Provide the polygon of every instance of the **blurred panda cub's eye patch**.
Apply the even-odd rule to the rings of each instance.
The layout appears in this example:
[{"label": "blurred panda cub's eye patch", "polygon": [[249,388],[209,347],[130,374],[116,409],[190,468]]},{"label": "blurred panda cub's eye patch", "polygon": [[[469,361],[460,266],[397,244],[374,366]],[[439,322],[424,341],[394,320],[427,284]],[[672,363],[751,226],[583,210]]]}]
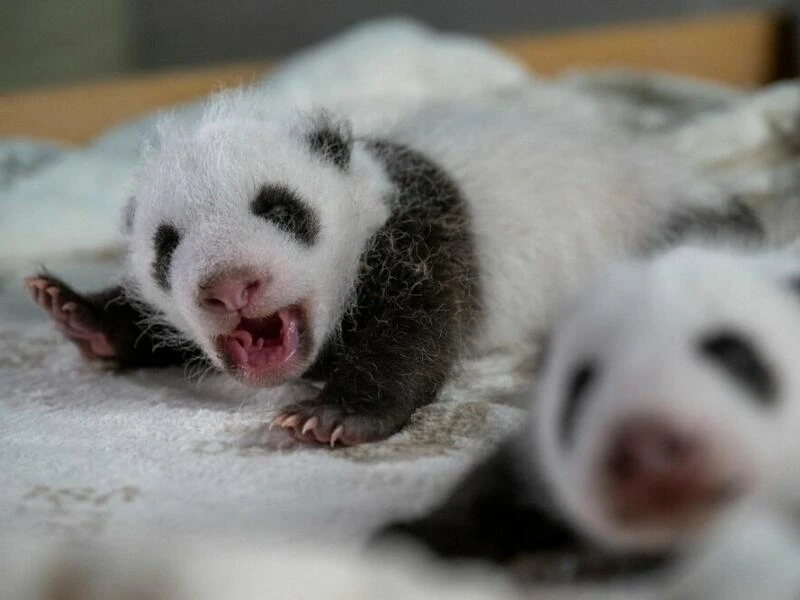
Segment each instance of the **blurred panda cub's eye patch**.
[{"label": "blurred panda cub's eye patch", "polygon": [[698,349],[702,356],[720,369],[748,392],[760,405],[771,406],[776,402],[778,388],[776,378],[763,357],[749,340],[742,334],[730,329],[720,329],[704,336],[699,342]]},{"label": "blurred panda cub's eye patch", "polygon": [[594,364],[588,361],[578,365],[573,371],[567,382],[563,408],[560,424],[560,437],[563,444],[571,443],[573,436],[576,422],[590,388],[597,379],[598,367]]},{"label": "blurred panda cub's eye patch", "polygon": [[167,223],[163,223],[156,229],[153,240],[155,255],[151,269],[153,278],[162,289],[167,290],[170,288],[169,278],[171,267],[172,257],[181,240],[181,236],[177,229],[172,225]]},{"label": "blurred panda cub's eye patch", "polygon": [[251,212],[256,216],[262,218],[271,223],[280,230],[292,236],[299,242],[306,246],[310,246],[317,242],[320,227],[317,215],[300,198],[295,192],[285,185],[272,184],[262,186],[250,205]]}]

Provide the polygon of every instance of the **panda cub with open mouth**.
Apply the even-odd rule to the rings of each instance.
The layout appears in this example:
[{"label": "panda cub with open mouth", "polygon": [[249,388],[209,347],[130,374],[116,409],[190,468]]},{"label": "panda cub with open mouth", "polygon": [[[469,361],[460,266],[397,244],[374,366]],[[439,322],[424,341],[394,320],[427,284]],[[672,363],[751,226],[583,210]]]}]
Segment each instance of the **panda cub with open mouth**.
[{"label": "panda cub with open mouth", "polygon": [[46,273],[26,280],[29,292],[85,357],[125,368],[177,365],[199,360],[253,387],[273,386],[303,378],[325,382],[318,396],[282,409],[274,423],[304,442],[351,445],[385,438],[404,426],[414,409],[433,400],[463,354],[522,346],[546,328],[553,311],[590,273],[613,258],[630,255],[680,236],[684,229],[728,227],[758,236],[760,225],[746,209],[722,193],[698,194],[692,173],[660,150],[617,136],[597,124],[553,117],[555,111],[534,111],[525,93],[513,98],[475,101],[424,109],[384,131],[355,136],[348,121],[317,113],[286,122],[251,114],[248,102],[225,96],[213,100],[204,120],[187,131],[167,131],[158,150],[146,162],[126,215],[130,233],[127,271],[121,286],[84,296]]},{"label": "panda cub with open mouth", "polygon": [[384,534],[412,536],[443,556],[478,557],[503,562],[527,555],[573,552],[609,558],[647,558],[629,565],[654,565],[697,540],[732,509],[759,499],[771,502],[795,501],[785,491],[800,488],[795,464],[800,457],[800,370],[796,369],[800,350],[800,255],[795,251],[713,249],[707,246],[685,245],[651,259],[624,262],[610,268],[571,303],[556,326],[542,366],[529,423],[484,462],[480,463],[439,507],[422,519],[393,525]]}]

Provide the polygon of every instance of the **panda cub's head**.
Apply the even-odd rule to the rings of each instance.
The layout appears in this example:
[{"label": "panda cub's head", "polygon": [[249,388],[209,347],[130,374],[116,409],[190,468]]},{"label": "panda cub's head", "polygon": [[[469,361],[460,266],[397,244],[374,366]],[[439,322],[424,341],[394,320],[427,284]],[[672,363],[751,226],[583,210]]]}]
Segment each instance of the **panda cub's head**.
[{"label": "panda cub's head", "polygon": [[192,131],[167,134],[158,150],[145,166],[128,213],[130,282],[132,296],[155,308],[159,316],[199,346],[214,364],[244,382],[256,386],[275,385],[299,376],[312,363],[324,342],[335,331],[355,283],[359,258],[369,238],[389,216],[385,200],[390,185],[379,164],[353,139],[347,123],[338,123],[322,113],[296,119],[295,124],[239,116],[234,108],[212,112]]},{"label": "panda cub's head", "polygon": [[752,256],[696,247],[682,247],[652,260],[615,266],[575,302],[555,332],[545,363],[534,412],[534,454],[555,497],[559,510],[602,545],[620,550],[659,551],[682,541],[735,500],[766,485],[800,454],[800,299],[796,293],[800,275],[800,256],[790,252]]}]

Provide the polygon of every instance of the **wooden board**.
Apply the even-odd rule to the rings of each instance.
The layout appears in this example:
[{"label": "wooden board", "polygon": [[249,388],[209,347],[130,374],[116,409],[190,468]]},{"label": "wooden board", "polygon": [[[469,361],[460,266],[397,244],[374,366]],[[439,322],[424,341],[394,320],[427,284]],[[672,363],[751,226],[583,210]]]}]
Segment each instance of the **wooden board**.
[{"label": "wooden board", "polygon": [[501,46],[520,58],[537,72],[550,75],[572,68],[596,69],[616,65],[634,68],[658,70],[720,81],[741,87],[754,87],[775,79],[779,67],[783,16],[779,13],[762,13],[744,12],[688,20],[584,30],[532,38],[523,36],[501,42]]},{"label": "wooden board", "polygon": [[[752,87],[774,80],[779,59],[781,17],[778,13],[755,12],[738,12],[684,21],[662,22],[584,30],[537,36],[515,36],[498,40],[498,45],[539,73],[550,75],[572,68],[598,68],[610,66],[625,66],[666,71],[680,74],[713,79],[737,86]],[[264,73],[268,66],[266,62],[250,62],[200,70],[159,73],[81,85],[16,92],[0,95],[0,136],[26,136],[51,139],[71,143],[84,143],[110,126],[157,108],[197,98],[219,88],[250,81]]]}]

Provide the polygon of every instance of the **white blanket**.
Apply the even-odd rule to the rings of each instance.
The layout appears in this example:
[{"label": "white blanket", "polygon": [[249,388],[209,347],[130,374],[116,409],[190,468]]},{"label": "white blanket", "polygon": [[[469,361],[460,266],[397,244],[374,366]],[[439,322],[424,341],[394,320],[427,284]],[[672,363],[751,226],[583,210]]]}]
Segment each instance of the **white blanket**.
[{"label": "white blanket", "polygon": [[[185,382],[180,371],[141,372],[119,377],[90,367],[54,332],[21,293],[21,276],[42,262],[80,287],[93,288],[108,282],[119,268],[118,212],[128,193],[140,143],[153,133],[153,116],[108,133],[86,149],[77,150],[17,140],[0,144],[0,530],[23,532],[26,537],[117,540],[132,535],[158,541],[180,534],[238,536],[269,543],[312,542],[328,549],[357,548],[381,523],[422,512],[440,498],[474,458],[520,423],[531,366],[519,356],[492,356],[466,364],[438,403],[419,410],[405,430],[382,443],[332,451],[307,447],[281,447],[265,428],[279,400],[299,392],[296,388],[254,394],[210,380]],[[550,102],[565,100],[564,110],[585,110],[616,124],[629,135],[649,135],[687,155],[712,180],[739,193],[767,217],[774,239],[783,241],[796,236],[798,157],[784,142],[783,132],[799,123],[800,89],[795,82],[750,95],[699,82],[631,73],[576,75],[549,84],[528,76],[520,65],[478,40],[435,33],[412,23],[390,21],[363,27],[288,61],[283,68],[257,85],[277,116],[288,107],[328,104],[355,117],[357,128],[391,119],[430,100],[502,93],[505,89],[530,86]],[[352,595],[315,578],[320,552],[307,555],[309,579],[296,581],[303,589],[345,598],[390,597],[370,594]],[[197,104],[178,109],[174,118],[191,120],[199,115]],[[264,572],[279,572],[283,562],[261,555]],[[41,579],[45,564],[33,561],[28,581]],[[512,592],[505,589],[475,594],[474,598],[501,598]],[[332,570],[352,568],[342,558]],[[219,598],[210,586],[202,598]],[[363,563],[352,572],[372,572]]]}]

